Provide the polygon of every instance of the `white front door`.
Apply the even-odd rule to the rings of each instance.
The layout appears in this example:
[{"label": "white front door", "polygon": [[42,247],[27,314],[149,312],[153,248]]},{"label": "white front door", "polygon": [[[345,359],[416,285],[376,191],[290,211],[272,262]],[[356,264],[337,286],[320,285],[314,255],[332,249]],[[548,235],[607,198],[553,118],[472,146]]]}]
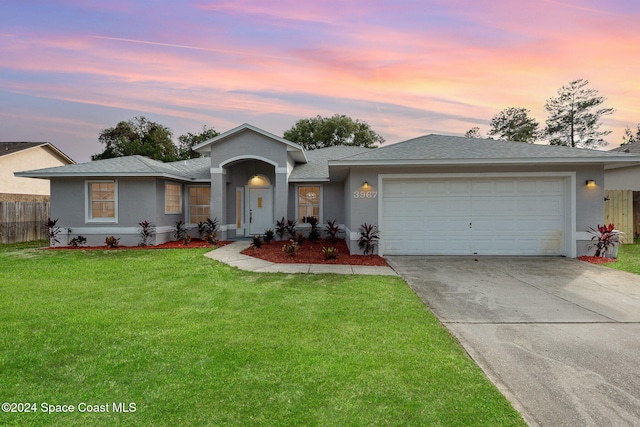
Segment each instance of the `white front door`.
[{"label": "white front door", "polygon": [[249,210],[248,214],[249,222],[248,230],[250,235],[262,235],[266,229],[273,227],[273,213],[272,192],[272,188],[249,188]]}]

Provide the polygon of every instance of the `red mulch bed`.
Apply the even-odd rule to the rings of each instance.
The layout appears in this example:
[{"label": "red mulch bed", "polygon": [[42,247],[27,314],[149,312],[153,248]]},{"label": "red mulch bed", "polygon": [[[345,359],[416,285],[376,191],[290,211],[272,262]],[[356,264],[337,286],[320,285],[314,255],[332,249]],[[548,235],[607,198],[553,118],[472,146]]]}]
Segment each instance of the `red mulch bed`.
[{"label": "red mulch bed", "polygon": [[594,264],[603,264],[615,262],[618,260],[614,258],[599,257],[591,256],[581,256],[576,259]]},{"label": "red mulch bed", "polygon": [[66,250],[136,250],[159,249],[172,249],[183,248],[187,249],[192,248],[207,248],[222,247],[232,242],[228,241],[218,241],[217,245],[213,245],[205,241],[198,239],[192,239],[188,245],[185,245],[183,241],[172,241],[153,246],[152,245],[144,246],[119,246],[115,248],[109,248],[105,245],[99,246],[80,246],[76,247],[68,246],[60,246],[44,248],[44,249],[57,250],[63,249]]},{"label": "red mulch bed", "polygon": [[[331,244],[327,240],[321,239],[316,242],[305,241],[299,248],[295,256],[288,256],[282,249],[286,241],[273,241],[269,243],[263,243],[259,249],[251,247],[242,252],[242,254],[276,263],[326,264],[350,265],[371,266],[388,266],[385,259],[377,255],[350,255],[345,240],[340,240],[335,244]],[[334,260],[326,260],[321,248],[333,246],[338,249],[338,258]]]}]

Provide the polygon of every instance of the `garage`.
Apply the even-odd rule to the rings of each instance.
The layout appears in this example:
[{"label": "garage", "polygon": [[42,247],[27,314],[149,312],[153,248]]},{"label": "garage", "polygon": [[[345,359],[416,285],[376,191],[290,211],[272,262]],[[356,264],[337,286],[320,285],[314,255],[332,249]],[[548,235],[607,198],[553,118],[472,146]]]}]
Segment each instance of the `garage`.
[{"label": "garage", "polygon": [[546,255],[551,256],[566,255],[569,237],[564,230],[570,230],[571,206],[570,202],[568,176],[475,176],[381,177],[381,248],[384,255]]}]

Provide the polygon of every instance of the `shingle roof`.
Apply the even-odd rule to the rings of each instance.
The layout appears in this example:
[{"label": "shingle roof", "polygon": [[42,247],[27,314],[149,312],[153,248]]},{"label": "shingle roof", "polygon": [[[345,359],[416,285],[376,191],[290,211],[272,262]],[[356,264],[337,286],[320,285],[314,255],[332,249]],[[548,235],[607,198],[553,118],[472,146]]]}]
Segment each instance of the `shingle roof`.
[{"label": "shingle roof", "polygon": [[622,145],[616,148],[611,149],[610,151],[621,152],[625,153],[640,154],[640,142],[637,142],[633,143]]},{"label": "shingle roof", "polygon": [[0,157],[11,154],[19,152],[24,150],[41,146],[45,146],[47,147],[69,163],[75,163],[71,158],[62,152],[52,144],[48,142],[0,142]]},{"label": "shingle roof", "polygon": [[383,163],[463,163],[506,163],[510,161],[533,161],[542,162],[554,160],[563,160],[576,161],[580,159],[607,161],[618,159],[627,160],[635,160],[630,155],[621,153],[565,147],[522,143],[500,140],[480,139],[439,135],[432,134],[368,151],[364,153],[354,155],[336,162],[336,164]]},{"label": "shingle roof", "polygon": [[307,160],[307,164],[296,164],[290,176],[290,181],[329,180],[329,171],[328,164],[329,160],[337,160],[365,152],[370,151],[372,149],[362,147],[350,146],[336,146],[313,150],[306,151]]},{"label": "shingle roof", "polygon": [[120,157],[83,163],[16,173],[17,176],[40,177],[44,178],[57,177],[84,176],[161,176],[185,180],[210,179],[210,158],[199,158],[170,163],[166,163],[138,155]]}]

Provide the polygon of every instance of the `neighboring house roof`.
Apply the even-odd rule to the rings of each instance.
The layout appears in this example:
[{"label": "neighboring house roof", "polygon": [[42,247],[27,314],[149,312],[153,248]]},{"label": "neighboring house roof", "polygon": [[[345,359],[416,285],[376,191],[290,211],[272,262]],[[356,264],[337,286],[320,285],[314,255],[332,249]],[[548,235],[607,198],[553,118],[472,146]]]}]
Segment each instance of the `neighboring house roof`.
[{"label": "neighboring house roof", "polygon": [[368,151],[372,149],[356,146],[333,146],[314,150],[306,151],[308,162],[301,164],[297,164],[290,175],[289,181],[299,182],[312,181],[329,180],[329,173],[328,162],[331,160],[337,160],[341,159]]},{"label": "neighboring house roof", "polygon": [[252,131],[279,142],[287,146],[287,151],[297,163],[306,163],[307,161],[303,147],[276,135],[272,134],[247,123],[244,124],[194,146],[192,150],[196,151],[202,154],[208,154],[211,150],[211,145],[227,139],[237,134],[248,130]]},{"label": "neighboring house roof", "polygon": [[58,149],[52,144],[48,142],[0,142],[0,157],[5,156],[19,152],[25,150],[38,147],[44,147],[49,149],[65,161],[70,164],[76,163],[68,156]]},{"label": "neighboring house roof", "polygon": [[15,173],[16,176],[40,178],[67,177],[101,177],[148,176],[172,178],[177,180],[194,181],[203,179],[210,180],[210,158],[199,158],[168,163],[162,162],[138,155],[120,157],[84,163]]},{"label": "neighboring house roof", "polygon": [[621,152],[625,153],[640,154],[640,142],[634,142],[636,143],[625,144],[613,149],[609,150],[610,151]]},{"label": "neighboring house roof", "polygon": [[382,147],[342,159],[329,161],[329,165],[353,165],[454,164],[511,164],[534,163],[605,163],[605,167],[616,167],[615,163],[619,162],[627,165],[631,160],[640,162],[640,158],[630,154],[556,146],[532,144],[499,140],[483,139],[438,135],[431,134],[406,141]]}]

